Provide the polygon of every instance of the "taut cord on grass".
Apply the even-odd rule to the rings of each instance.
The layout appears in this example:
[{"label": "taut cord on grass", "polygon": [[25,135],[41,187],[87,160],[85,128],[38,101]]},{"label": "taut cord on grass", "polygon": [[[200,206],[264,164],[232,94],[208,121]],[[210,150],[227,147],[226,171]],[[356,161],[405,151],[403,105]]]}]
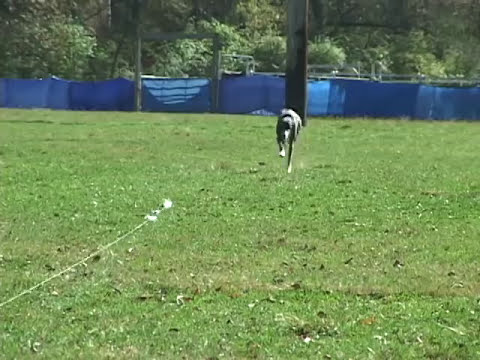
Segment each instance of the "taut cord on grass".
[{"label": "taut cord on grass", "polygon": [[12,297],[4,302],[0,303],[0,308],[28,294],[41,287],[47,283],[59,277],[94,257],[100,253],[108,249],[139,230],[144,227],[148,223],[157,220],[161,212],[172,207],[173,203],[169,200],[165,200],[161,208],[156,210],[152,211],[150,215],[145,216],[145,220],[140,224],[126,233],[119,237],[113,241],[101,247],[97,250],[86,257],[73,264],[61,271],[53,275],[31,287]]}]

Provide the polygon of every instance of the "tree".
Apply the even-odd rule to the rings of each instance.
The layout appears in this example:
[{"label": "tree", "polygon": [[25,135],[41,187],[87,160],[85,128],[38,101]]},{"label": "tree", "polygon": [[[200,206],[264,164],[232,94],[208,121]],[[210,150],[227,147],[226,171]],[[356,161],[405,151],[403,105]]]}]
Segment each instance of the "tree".
[{"label": "tree", "polygon": [[[434,76],[476,76],[480,70],[477,60],[480,54],[480,5],[477,0],[310,0],[310,63],[355,63],[368,70],[373,63],[381,63],[385,70],[400,73],[422,73]],[[0,0],[0,30],[3,36],[0,45],[0,76],[33,77],[55,75],[81,79],[98,79],[119,76],[131,76],[133,72],[133,5],[135,0]],[[172,1],[140,0],[144,6],[143,25],[145,31],[176,32],[198,32],[211,31],[219,33],[225,45],[224,52],[255,56],[258,71],[283,71],[285,58],[286,0],[178,0]],[[211,71],[212,48],[208,41],[184,41],[170,43],[144,43],[145,67],[154,74],[178,76],[190,75],[207,76]],[[226,63],[230,68],[234,63]]]},{"label": "tree", "polygon": [[21,0],[17,2],[3,3],[1,16],[4,20],[1,26],[2,33],[7,35],[0,44],[2,56],[0,63],[0,70],[2,76],[15,77],[47,77],[53,75],[70,78],[81,78],[96,45],[96,39],[83,25],[74,23],[71,19],[61,13],[61,3],[55,4],[49,3],[45,4],[32,1]]}]

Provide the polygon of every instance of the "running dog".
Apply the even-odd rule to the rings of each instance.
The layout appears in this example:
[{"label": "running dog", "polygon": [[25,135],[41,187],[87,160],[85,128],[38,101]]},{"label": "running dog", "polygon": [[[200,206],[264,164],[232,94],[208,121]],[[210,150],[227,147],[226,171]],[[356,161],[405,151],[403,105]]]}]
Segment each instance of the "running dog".
[{"label": "running dog", "polygon": [[280,114],[277,121],[276,131],[277,137],[277,141],[279,148],[279,156],[284,157],[286,156],[286,146],[288,142],[289,147],[288,158],[288,171],[290,174],[292,167],[292,158],[294,149],[294,145],[297,139],[302,128],[302,119],[294,110],[290,109],[283,109]]}]

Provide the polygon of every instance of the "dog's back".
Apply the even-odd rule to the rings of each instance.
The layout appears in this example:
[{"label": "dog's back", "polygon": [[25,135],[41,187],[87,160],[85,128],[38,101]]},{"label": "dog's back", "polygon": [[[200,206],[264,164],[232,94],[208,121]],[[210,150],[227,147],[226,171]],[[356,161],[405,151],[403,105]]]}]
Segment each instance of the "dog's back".
[{"label": "dog's back", "polygon": [[289,135],[294,137],[291,139],[295,142],[302,127],[302,121],[300,117],[294,110],[290,109],[283,109],[278,119],[277,124],[277,137],[281,137],[282,133],[289,130],[291,131]]}]

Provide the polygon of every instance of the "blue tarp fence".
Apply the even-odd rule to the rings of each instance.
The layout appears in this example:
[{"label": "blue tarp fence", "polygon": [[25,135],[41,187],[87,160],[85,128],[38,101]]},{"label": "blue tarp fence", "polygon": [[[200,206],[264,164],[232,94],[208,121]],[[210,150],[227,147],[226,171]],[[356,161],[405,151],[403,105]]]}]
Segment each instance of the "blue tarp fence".
[{"label": "blue tarp fence", "polygon": [[[385,83],[372,81],[331,79],[323,81],[308,81],[308,115],[313,116],[365,117],[403,117],[421,119],[456,120],[480,120],[480,87],[460,88],[432,86],[408,83]],[[52,78],[40,80],[16,79],[0,79],[0,107],[15,108],[43,108],[73,110],[129,111],[134,110],[134,85],[132,81],[122,78],[96,82],[80,82]],[[221,80],[220,91],[219,112],[229,114],[260,114],[271,115],[278,114],[283,106],[285,98],[285,78],[263,75],[226,77]],[[211,84],[209,79],[200,79],[144,78],[143,83],[143,110],[155,112],[180,112],[201,113],[211,111]]]},{"label": "blue tarp fence", "polygon": [[71,81],[55,78],[39,80],[21,79],[0,79],[0,107],[15,108],[45,108],[63,110],[133,111],[134,107],[134,82],[122,78],[105,81],[91,82],[83,82]]},{"label": "blue tarp fence", "polygon": [[209,112],[211,108],[211,89],[210,80],[206,79],[182,79],[167,78],[163,79],[143,79],[142,101],[143,111],[162,112],[181,112],[200,113]]}]

